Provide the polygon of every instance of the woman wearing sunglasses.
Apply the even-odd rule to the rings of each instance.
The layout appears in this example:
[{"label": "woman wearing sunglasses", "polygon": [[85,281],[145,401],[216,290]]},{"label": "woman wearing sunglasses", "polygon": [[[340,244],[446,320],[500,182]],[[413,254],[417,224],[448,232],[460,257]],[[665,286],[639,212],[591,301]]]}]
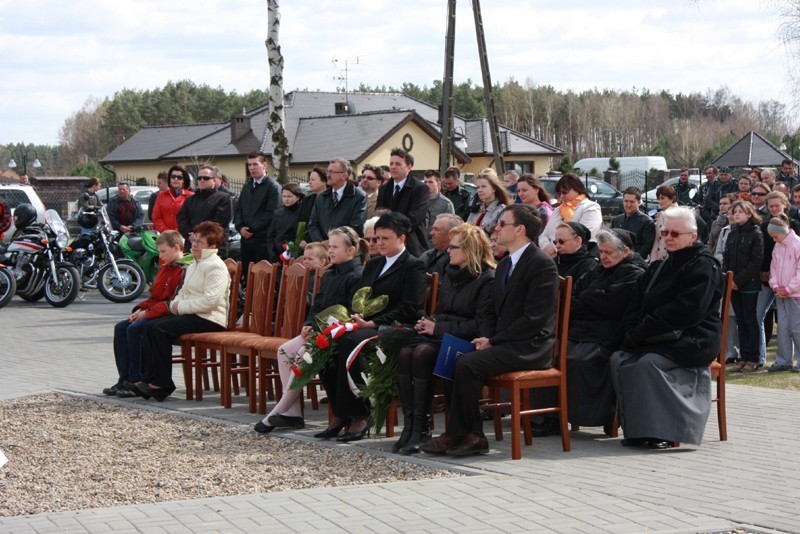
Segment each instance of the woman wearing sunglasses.
[{"label": "woman wearing sunglasses", "polygon": [[711,406],[711,385],[709,365],[719,353],[721,339],[720,302],[724,284],[719,263],[698,239],[697,221],[692,210],[685,207],[672,207],[661,214],[664,224],[661,234],[665,241],[668,254],[666,258],[651,263],[630,294],[628,307],[620,327],[625,334],[621,350],[614,353],[610,361],[612,382],[616,391],[620,420],[625,435],[624,446],[643,446],[654,449],[667,449],[676,441],[700,445]]}]

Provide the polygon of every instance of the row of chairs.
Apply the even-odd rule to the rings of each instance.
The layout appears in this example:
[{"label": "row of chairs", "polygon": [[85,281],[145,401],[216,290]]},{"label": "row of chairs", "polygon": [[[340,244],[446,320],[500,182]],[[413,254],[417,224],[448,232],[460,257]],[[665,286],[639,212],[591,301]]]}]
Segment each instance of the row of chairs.
[{"label": "row of chairs", "polygon": [[[226,409],[232,406],[232,394],[239,395],[239,376],[245,380],[250,413],[266,413],[266,399],[279,400],[282,389],[275,365],[279,346],[299,334],[307,311],[309,286],[312,286],[312,296],[316,295],[324,269],[318,269],[312,285],[311,274],[300,262],[295,262],[279,271],[279,265],[263,261],[252,265],[248,272],[242,324],[237,326],[236,313],[230,313],[227,331],[215,333],[189,334],[180,338],[181,352],[173,361],[182,364],[186,388],[186,398],[202,400],[203,390],[213,384],[215,391],[221,391],[220,402]],[[495,438],[502,441],[501,409],[511,409],[512,459],[521,459],[521,433],[527,446],[532,444],[530,416],[547,413],[558,413],[561,425],[562,448],[566,452],[570,450],[565,373],[572,283],[571,276],[560,280],[558,296],[554,358],[555,366],[549,370],[512,372],[490,378],[488,384],[492,398],[485,401],[484,407],[494,411]],[[725,346],[733,273],[726,273],[722,309],[722,346],[717,360],[711,364],[712,377],[717,381],[717,406],[720,440],[728,439],[725,412]],[[530,389],[537,387],[557,387],[557,405],[530,409]],[[226,259],[231,279],[230,311],[238,309],[241,264]],[[428,275],[428,291],[426,301],[426,313],[434,314],[437,299],[438,275]],[[318,409],[316,388],[320,383],[316,381],[308,385],[307,392],[314,409]],[[389,409],[386,435],[390,437],[396,424],[396,409]],[[502,389],[509,389],[511,402],[500,402]],[[616,421],[611,433],[616,436],[617,426]],[[275,303],[276,286],[278,291]]]}]

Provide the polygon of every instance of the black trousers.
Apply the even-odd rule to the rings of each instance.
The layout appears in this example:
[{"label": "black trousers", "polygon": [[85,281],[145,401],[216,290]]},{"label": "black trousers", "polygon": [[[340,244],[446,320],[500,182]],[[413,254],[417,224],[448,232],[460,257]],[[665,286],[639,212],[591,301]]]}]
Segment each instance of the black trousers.
[{"label": "black trousers", "polygon": [[172,377],[172,343],[182,335],[189,333],[214,332],[223,331],[225,327],[196,315],[180,315],[156,319],[148,322],[144,329],[141,346],[141,378],[143,382],[156,385],[174,391],[175,387]]},{"label": "black trousers", "polygon": [[732,306],[736,315],[739,337],[740,359],[746,362],[758,363],[759,359],[759,346],[760,340],[759,325],[756,311],[758,298],[758,292],[751,292],[743,293],[740,291],[733,291],[731,298]]},{"label": "black trousers", "polygon": [[261,235],[255,235],[248,239],[242,238],[241,243],[242,281],[246,283],[247,275],[250,262],[256,263],[263,260],[267,260],[269,256],[269,248],[266,237]]},{"label": "black trousers", "polygon": [[530,367],[526,362],[514,357],[509,351],[499,347],[493,347],[465,354],[458,359],[456,365],[447,435],[455,437],[462,437],[469,433],[483,434],[483,423],[480,417],[478,406],[483,386],[487,378],[493,376],[507,372],[522,370]]},{"label": "black trousers", "polygon": [[[337,340],[337,353],[335,357],[335,361],[331,362],[319,376],[324,386],[334,415],[341,419],[356,417],[367,417],[370,412],[370,402],[357,396],[351,391],[347,378],[346,359],[359,342],[377,334],[377,330],[358,330],[347,334]],[[349,373],[356,385],[364,385],[361,377],[362,367],[362,360],[360,356],[355,359]]]}]

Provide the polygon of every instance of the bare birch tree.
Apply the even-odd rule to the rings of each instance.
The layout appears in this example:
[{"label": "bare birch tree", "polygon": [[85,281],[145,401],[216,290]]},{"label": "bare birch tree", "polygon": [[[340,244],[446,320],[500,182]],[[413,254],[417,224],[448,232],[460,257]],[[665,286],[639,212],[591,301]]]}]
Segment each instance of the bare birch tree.
[{"label": "bare birch tree", "polygon": [[268,6],[268,37],[265,43],[268,51],[268,58],[270,70],[269,99],[269,112],[268,129],[270,133],[273,166],[277,175],[278,182],[283,184],[288,182],[288,142],[285,129],[284,94],[283,87],[283,74],[284,60],[281,52],[279,39],[280,21],[279,0],[267,0]]}]

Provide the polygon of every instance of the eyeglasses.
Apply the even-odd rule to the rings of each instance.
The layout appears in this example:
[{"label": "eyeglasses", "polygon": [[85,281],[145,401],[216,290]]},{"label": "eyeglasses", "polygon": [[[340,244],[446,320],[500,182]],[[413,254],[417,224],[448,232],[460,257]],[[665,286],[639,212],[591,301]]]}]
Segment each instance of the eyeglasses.
[{"label": "eyeglasses", "polygon": [[661,236],[665,238],[668,237],[677,238],[681,235],[686,235],[694,233],[695,232],[681,232],[666,230],[662,230],[660,233]]},{"label": "eyeglasses", "polygon": [[454,245],[450,245],[447,247],[447,251],[456,250],[458,250],[462,248],[461,246]]},{"label": "eyeglasses", "polygon": [[500,220],[497,224],[500,228],[503,228],[507,226],[518,226],[521,224],[505,221]]},{"label": "eyeglasses", "polygon": [[173,179],[179,179],[183,180],[183,175],[170,175],[170,178]]},{"label": "eyeglasses", "polygon": [[198,176],[198,180],[203,181],[213,180],[214,178],[211,176]]},{"label": "eyeglasses", "polygon": [[766,194],[768,193],[760,192],[751,192],[751,196],[757,196],[759,197],[768,195]]},{"label": "eyeglasses", "polygon": [[362,180],[377,180],[379,179],[375,176],[363,175],[362,178]]},{"label": "eyeglasses", "polygon": [[575,236],[564,240],[566,239],[556,239],[555,243],[556,242],[559,245],[563,245],[567,242],[573,240],[577,238],[577,236]]}]

